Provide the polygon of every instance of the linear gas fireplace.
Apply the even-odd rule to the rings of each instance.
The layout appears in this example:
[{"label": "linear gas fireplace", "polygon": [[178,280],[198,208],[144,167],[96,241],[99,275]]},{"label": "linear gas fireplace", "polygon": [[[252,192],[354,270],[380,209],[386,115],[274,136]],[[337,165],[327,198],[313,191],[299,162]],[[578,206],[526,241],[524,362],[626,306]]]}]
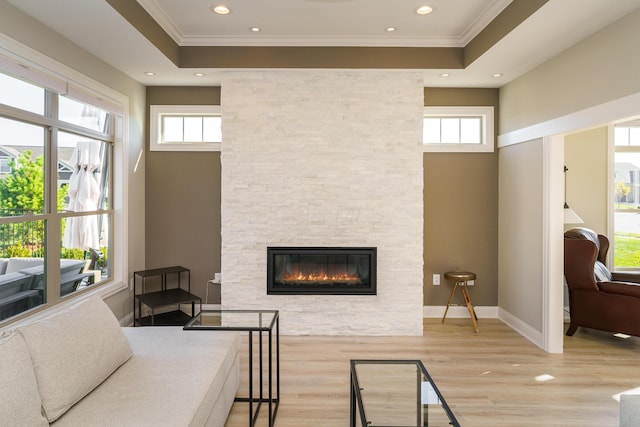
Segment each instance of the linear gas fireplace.
[{"label": "linear gas fireplace", "polygon": [[365,247],[267,247],[267,294],[275,294],[376,295],[376,248]]}]

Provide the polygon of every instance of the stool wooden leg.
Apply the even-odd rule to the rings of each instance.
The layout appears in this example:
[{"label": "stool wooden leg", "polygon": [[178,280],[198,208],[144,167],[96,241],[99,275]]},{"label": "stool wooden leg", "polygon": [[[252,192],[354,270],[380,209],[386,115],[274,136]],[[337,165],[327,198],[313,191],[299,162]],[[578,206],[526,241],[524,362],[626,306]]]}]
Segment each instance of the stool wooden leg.
[{"label": "stool wooden leg", "polygon": [[471,299],[468,293],[467,286],[466,282],[464,282],[462,286],[461,285],[463,295],[474,327],[475,332],[477,333],[479,332],[477,324],[477,316],[474,309]]},{"label": "stool wooden leg", "polygon": [[453,299],[457,286],[458,286],[458,282],[456,282],[453,287],[447,304],[441,323],[444,323],[448,310],[449,307]]}]

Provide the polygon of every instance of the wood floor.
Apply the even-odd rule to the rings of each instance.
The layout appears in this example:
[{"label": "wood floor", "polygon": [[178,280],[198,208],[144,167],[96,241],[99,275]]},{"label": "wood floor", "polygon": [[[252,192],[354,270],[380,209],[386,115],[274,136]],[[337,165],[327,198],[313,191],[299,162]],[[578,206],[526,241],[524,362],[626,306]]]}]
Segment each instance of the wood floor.
[{"label": "wood floor", "polygon": [[[276,420],[276,427],[327,426],[349,426],[349,359],[421,359],[463,427],[525,427],[529,426],[596,427],[618,426],[619,404],[614,395],[640,386],[640,337],[621,339],[602,332],[580,328],[573,337],[565,337],[565,353],[551,354],[544,352],[497,319],[480,319],[478,335],[473,332],[469,319],[447,319],[444,325],[437,319],[425,319],[423,337],[281,336],[281,401]],[[225,427],[248,426],[248,404],[235,402]],[[242,347],[241,395],[247,394],[247,339],[245,335]],[[267,409],[264,404],[259,417],[258,426],[267,426]],[[545,381],[536,380],[543,374],[554,377]]]}]

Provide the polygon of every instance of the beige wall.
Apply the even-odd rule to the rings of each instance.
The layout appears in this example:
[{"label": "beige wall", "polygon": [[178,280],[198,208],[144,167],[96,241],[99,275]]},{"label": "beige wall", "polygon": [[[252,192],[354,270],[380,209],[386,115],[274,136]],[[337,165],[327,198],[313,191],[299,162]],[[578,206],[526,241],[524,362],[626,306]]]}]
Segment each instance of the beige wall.
[{"label": "beige wall", "polygon": [[538,332],[542,332],[543,276],[542,260],[543,248],[543,156],[541,140],[536,140],[499,149],[499,215],[500,219],[499,242],[499,307],[520,320]]},{"label": "beige wall", "polygon": [[[181,265],[191,270],[191,288],[193,293],[205,298],[207,280],[213,278],[215,272],[219,272],[221,259],[220,206],[221,174],[219,152],[150,152],[147,136],[146,151],[147,166],[146,171],[146,268],[155,268],[176,265]],[[150,105],[220,105],[220,87],[147,87],[147,112]],[[208,303],[220,303],[220,287],[211,287]]]},{"label": "beige wall", "polygon": [[[497,214],[498,185],[497,152],[480,154],[424,153],[424,231],[424,305],[445,305],[451,288],[445,282],[439,287],[432,286],[432,275],[455,269],[467,269],[478,273],[477,286],[471,291],[474,304],[481,306],[497,306],[498,283]],[[204,283],[220,269],[220,153],[147,152],[147,197],[146,234],[147,268],[165,265],[182,264],[192,269],[192,283],[195,293],[204,297]],[[147,104],[220,104],[220,88],[202,87],[149,87],[147,91]],[[497,89],[456,89],[426,88],[425,93],[425,105],[494,105],[497,118]],[[217,289],[209,298],[210,303],[219,303],[219,293]],[[198,207],[187,213],[181,206]],[[193,162],[198,162],[199,167],[193,167]],[[181,240],[182,235],[189,237]]]},{"label": "beige wall", "polygon": [[[127,203],[129,211],[127,240],[129,277],[133,277],[131,272],[144,268],[144,243],[145,239],[144,224],[144,156],[138,161],[143,145],[145,110],[145,91],[144,87],[113,67],[80,48],[4,1],[0,0],[0,28],[3,34],[17,41],[118,92],[129,98],[129,127],[127,153],[129,168],[125,179],[128,195]],[[130,314],[132,305],[132,293],[126,290],[107,298],[107,302],[118,318],[122,319]]]},{"label": "beige wall", "polygon": [[[441,286],[432,286],[433,274],[442,274],[454,270],[467,270],[477,273],[476,285],[471,291],[472,300],[476,306],[496,306],[498,301],[498,149],[493,153],[424,153],[424,306],[441,306],[446,305],[452,287],[441,277]],[[425,106],[494,106],[496,119],[498,115],[498,89],[459,89],[425,88]]]},{"label": "beige wall", "polygon": [[567,203],[585,222],[579,226],[590,228],[602,234],[607,234],[608,190],[608,130],[606,126],[565,136],[565,164],[568,168],[567,177]]}]

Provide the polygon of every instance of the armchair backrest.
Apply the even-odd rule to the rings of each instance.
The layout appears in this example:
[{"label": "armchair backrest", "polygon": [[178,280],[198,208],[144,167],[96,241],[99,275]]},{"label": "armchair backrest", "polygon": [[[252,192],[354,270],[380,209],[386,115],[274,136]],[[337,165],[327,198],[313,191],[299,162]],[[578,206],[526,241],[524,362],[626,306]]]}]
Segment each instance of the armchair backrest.
[{"label": "armchair backrest", "polygon": [[565,238],[584,239],[591,240],[597,245],[598,249],[598,253],[597,260],[606,265],[606,259],[608,251],[610,245],[609,240],[606,236],[599,234],[587,228],[581,227],[577,227],[566,231],[564,234]]},{"label": "armchair backrest", "polygon": [[567,283],[570,290],[582,289],[583,290],[592,290],[597,291],[598,289],[594,272],[594,267],[597,260],[598,247],[592,240],[568,238],[564,238],[564,272]]},{"label": "armchair backrest", "polygon": [[566,231],[564,234],[565,238],[565,246],[567,239],[587,240],[593,242],[596,247],[596,260],[593,269],[597,281],[612,281],[612,276],[605,263],[609,246],[609,241],[607,237],[603,235],[595,233],[594,231],[583,227],[578,227]]}]

